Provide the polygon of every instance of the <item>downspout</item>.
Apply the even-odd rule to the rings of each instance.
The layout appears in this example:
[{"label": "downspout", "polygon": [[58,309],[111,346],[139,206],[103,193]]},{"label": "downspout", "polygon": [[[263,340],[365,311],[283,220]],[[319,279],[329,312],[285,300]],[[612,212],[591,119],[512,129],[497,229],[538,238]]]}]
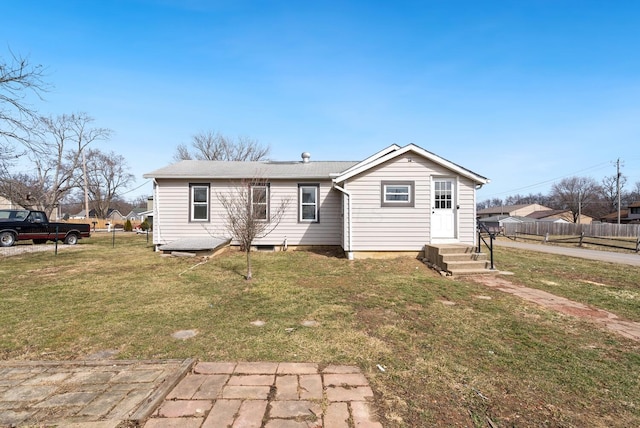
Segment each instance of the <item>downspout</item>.
[{"label": "downspout", "polygon": [[153,194],[154,198],[153,203],[153,239],[155,246],[155,251],[159,251],[159,242],[161,242],[161,234],[160,219],[158,215],[159,211],[159,197],[158,184],[155,178],[153,178]]},{"label": "downspout", "polygon": [[347,196],[347,200],[348,202],[347,207],[348,229],[347,227],[348,239],[348,243],[347,256],[348,260],[353,260],[354,256],[352,250],[352,206],[351,204],[352,200],[352,196],[350,192],[334,183],[333,186],[335,189],[343,193]]}]

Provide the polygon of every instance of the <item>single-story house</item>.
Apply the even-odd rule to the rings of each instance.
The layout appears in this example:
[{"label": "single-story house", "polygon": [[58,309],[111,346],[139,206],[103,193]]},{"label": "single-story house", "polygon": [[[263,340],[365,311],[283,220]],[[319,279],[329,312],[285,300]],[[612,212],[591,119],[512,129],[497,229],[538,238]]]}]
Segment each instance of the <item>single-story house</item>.
[{"label": "single-story house", "polygon": [[[628,205],[627,209],[621,209],[619,215],[621,224],[633,224],[640,223],[640,201],[636,201]],[[611,213],[604,216],[600,219],[602,222],[611,223],[617,223],[618,219],[618,211]]]},{"label": "single-story house", "polygon": [[[107,212],[105,219],[115,221],[123,221],[127,219],[117,210],[109,208]],[[71,219],[86,219],[87,217],[85,213],[85,210],[81,210],[80,212],[74,215],[70,216]],[[89,209],[89,218],[97,218],[97,213],[95,209]]]},{"label": "single-story house", "polygon": [[[527,215],[529,217],[539,221],[550,221],[556,223],[573,223],[573,213],[571,210],[561,209],[557,210],[551,209],[543,210],[536,211]],[[578,223],[583,224],[590,224],[593,220],[593,218],[587,215],[581,214]]]},{"label": "single-story house", "polygon": [[0,209],[22,209],[22,207],[14,203],[10,200],[4,197],[0,196]]},{"label": "single-story house", "polygon": [[515,205],[508,205],[496,206],[478,210],[477,214],[478,218],[492,217],[498,215],[504,215],[514,217],[525,217],[534,212],[545,210],[551,210],[551,208],[538,204],[519,204]]},{"label": "single-story house", "polygon": [[244,162],[185,160],[143,175],[154,182],[154,243],[157,247],[184,238],[231,237],[224,225],[226,214],[219,195],[228,194],[243,182],[251,193],[251,211],[265,221],[269,221],[270,207],[279,207],[283,199],[290,202],[276,227],[266,236],[253,241],[254,246],[278,248],[306,246],[333,246],[342,248],[349,258],[369,256],[382,252],[421,252],[426,244],[449,243],[476,244],[476,190],[490,181],[486,178],[413,144],[402,146],[392,145],[359,162],[333,161],[311,161],[309,153],[303,153],[301,161],[284,162],[274,161]]},{"label": "single-story house", "polygon": [[124,217],[127,219],[131,221],[138,221],[142,222],[145,218],[145,214],[148,215],[148,211],[146,208],[142,208],[138,207],[140,208],[134,208]]},{"label": "single-story house", "polygon": [[503,233],[505,224],[510,224],[514,223],[518,224],[525,223],[533,223],[537,220],[527,217],[523,217],[504,215],[496,215],[489,217],[485,217],[478,220],[478,222],[483,224],[490,232],[495,233]]}]

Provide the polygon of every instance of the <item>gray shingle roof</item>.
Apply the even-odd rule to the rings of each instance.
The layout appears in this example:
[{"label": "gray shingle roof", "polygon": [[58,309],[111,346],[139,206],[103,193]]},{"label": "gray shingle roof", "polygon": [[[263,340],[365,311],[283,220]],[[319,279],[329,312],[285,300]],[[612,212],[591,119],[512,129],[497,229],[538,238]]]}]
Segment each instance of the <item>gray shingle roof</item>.
[{"label": "gray shingle roof", "polygon": [[267,161],[250,162],[238,161],[230,161],[185,160],[151,172],[144,174],[144,178],[150,178],[213,179],[242,179],[253,178],[276,179],[328,179],[358,163],[354,161],[312,161],[305,163],[298,161],[287,162]]}]

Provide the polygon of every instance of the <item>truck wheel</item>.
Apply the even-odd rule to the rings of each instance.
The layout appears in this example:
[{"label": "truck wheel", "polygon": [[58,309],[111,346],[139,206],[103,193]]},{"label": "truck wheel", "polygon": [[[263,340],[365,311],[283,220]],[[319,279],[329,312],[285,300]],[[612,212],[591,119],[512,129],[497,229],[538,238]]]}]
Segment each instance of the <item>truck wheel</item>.
[{"label": "truck wheel", "polygon": [[0,247],[10,247],[15,244],[16,239],[15,235],[11,232],[7,231],[3,231],[5,232],[0,233]]},{"label": "truck wheel", "polygon": [[34,239],[33,242],[35,244],[45,244],[47,240],[45,239]]},{"label": "truck wheel", "polygon": [[78,236],[74,233],[69,233],[65,238],[64,243],[70,245],[76,245],[78,242]]}]

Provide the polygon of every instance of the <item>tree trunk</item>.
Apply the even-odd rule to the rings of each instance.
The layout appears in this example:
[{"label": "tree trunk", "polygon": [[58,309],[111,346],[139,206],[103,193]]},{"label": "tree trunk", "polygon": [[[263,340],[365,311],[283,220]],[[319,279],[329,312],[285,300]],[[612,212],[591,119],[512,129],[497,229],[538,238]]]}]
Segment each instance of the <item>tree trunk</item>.
[{"label": "tree trunk", "polygon": [[247,263],[247,271],[246,280],[251,280],[252,278],[251,258],[250,255],[250,246],[249,246],[246,251]]}]

